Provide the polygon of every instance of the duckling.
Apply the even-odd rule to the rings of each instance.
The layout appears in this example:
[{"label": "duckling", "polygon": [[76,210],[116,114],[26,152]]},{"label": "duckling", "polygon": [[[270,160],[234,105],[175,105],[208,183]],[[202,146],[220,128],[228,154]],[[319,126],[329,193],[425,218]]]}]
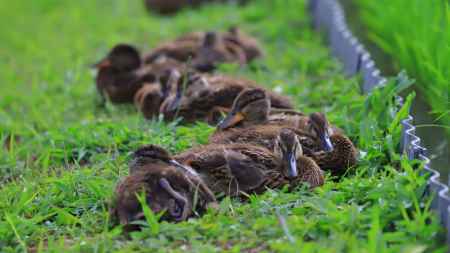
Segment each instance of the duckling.
[{"label": "duckling", "polygon": [[174,158],[181,163],[192,167],[200,176],[215,194],[223,193],[233,196],[239,196],[241,192],[252,193],[260,193],[266,190],[266,188],[278,188],[288,184],[294,186],[301,182],[308,182],[312,188],[323,184],[323,174],[320,169],[313,160],[303,155],[301,145],[297,137],[289,129],[283,129],[277,137],[275,143],[276,143],[274,152],[263,147],[240,143],[236,144],[220,145],[212,144],[196,148],[177,155]]},{"label": "duckling", "polygon": [[[230,109],[236,97],[243,90],[247,88],[251,88],[259,86],[255,82],[241,78],[237,78],[224,75],[194,74],[187,77],[187,81],[180,81],[185,79],[180,79],[177,89],[171,89],[176,91],[177,95],[173,97],[173,102],[172,111],[161,111],[168,119],[172,119],[177,111],[177,115],[183,117],[185,122],[192,122],[198,120],[204,120],[212,124],[216,124],[218,120],[210,120],[215,118],[216,112],[220,112],[227,113]],[[287,109],[292,108],[289,98],[282,96],[270,91],[266,91],[270,100],[274,107]]]},{"label": "duckling", "polygon": [[181,72],[184,72],[188,70],[188,68],[185,64],[174,59],[168,57],[162,56],[160,57],[159,57],[154,61],[152,63],[146,64],[142,67],[140,71],[145,72],[151,73],[155,78],[155,80],[159,80],[160,83],[163,84],[168,80],[169,76],[171,70],[177,70]]},{"label": "duckling", "polygon": [[143,56],[143,60],[144,64],[149,64],[154,62],[161,57],[170,58],[179,62],[185,63],[194,58],[195,58],[202,45],[203,41],[199,40],[182,38],[177,40],[167,42],[155,48],[148,53]]},{"label": "duckling", "polygon": [[[288,128],[282,128],[279,133],[276,139],[274,149],[274,153],[279,157],[283,157],[282,161],[284,163],[283,168],[289,165],[286,163],[291,163],[296,162],[296,167],[298,171],[298,175],[295,179],[295,182],[307,182],[312,188],[323,185],[324,181],[324,176],[323,172],[316,162],[312,159],[304,155],[302,145],[297,134],[292,130]],[[295,183],[291,183],[291,185],[296,185]],[[295,167],[295,164],[290,166]],[[289,152],[290,149],[293,152]]]},{"label": "duckling", "polygon": [[224,39],[227,43],[231,43],[242,48],[244,50],[246,57],[247,61],[251,61],[257,58],[261,58],[264,54],[258,41],[254,38],[244,33],[236,26],[233,26],[228,29],[228,32],[224,34]]},{"label": "duckling", "polygon": [[119,44],[112,49],[106,57],[96,64],[94,65],[98,71],[96,81],[97,90],[103,98],[107,97],[112,103],[122,103],[133,102],[133,98],[135,94],[141,87],[143,82],[153,82],[155,78],[147,73],[138,71],[141,65],[141,62],[139,52],[132,46],[124,44]]},{"label": "duckling", "polygon": [[259,88],[250,88],[241,91],[234,100],[229,113],[225,119],[218,125],[218,130],[224,130],[233,127],[246,127],[256,125],[268,124],[287,125],[297,127],[301,125],[301,123],[296,121],[303,121],[308,118],[302,113],[291,110],[278,110],[271,107],[272,101],[276,101],[278,100],[271,99],[266,90]]},{"label": "duckling", "polygon": [[192,64],[195,69],[202,72],[209,72],[214,71],[218,64],[223,63],[238,63],[241,65],[248,63],[245,54],[242,48],[238,45],[231,43],[225,43],[221,35],[214,32],[206,32],[202,45],[199,49],[196,56],[192,61]]},{"label": "duckling", "polygon": [[[185,172],[183,166],[172,159],[167,151],[162,148],[155,145],[148,145],[139,149],[133,154],[134,160],[130,167],[131,173],[117,185],[113,206],[111,209],[112,216],[114,217],[129,230],[136,230],[135,226],[129,224],[134,221],[144,219],[144,215],[140,203],[136,196],[144,192],[146,198],[146,202],[154,213],[159,213],[165,211],[161,219],[169,221],[182,221],[192,216],[197,212],[203,212],[209,205],[216,206],[216,201],[215,197],[211,191],[199,177]],[[196,197],[197,205],[193,206]]]}]

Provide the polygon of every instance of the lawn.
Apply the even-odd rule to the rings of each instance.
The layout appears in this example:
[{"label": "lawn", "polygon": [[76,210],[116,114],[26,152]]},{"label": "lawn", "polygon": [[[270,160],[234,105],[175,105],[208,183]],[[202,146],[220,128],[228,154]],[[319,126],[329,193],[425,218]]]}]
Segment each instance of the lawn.
[{"label": "lawn", "polygon": [[[400,134],[399,120],[404,117],[412,96],[407,101],[399,114],[394,113],[400,107],[393,98],[398,91],[408,86],[409,81],[394,77],[384,89],[377,90],[368,98],[359,95],[359,78],[345,78],[341,73],[341,66],[331,56],[320,36],[311,30],[304,1],[254,1],[245,7],[230,5],[213,5],[197,10],[186,10],[173,18],[149,16],[139,1],[114,1],[98,0],[62,1],[52,0],[30,1],[1,1],[0,5],[9,7],[0,9],[0,83],[0,139],[4,145],[0,155],[0,252],[150,252],[218,252],[445,252],[441,228],[436,217],[429,209],[430,198],[422,198],[427,179],[420,171],[421,165],[415,161],[408,161],[396,152]],[[266,58],[243,69],[233,65],[222,66],[221,71],[250,78],[291,96],[299,110],[310,112],[319,110],[326,112],[331,122],[343,128],[360,149],[360,160],[357,168],[340,181],[328,179],[324,186],[313,191],[301,186],[293,192],[269,190],[261,196],[251,196],[247,204],[231,199],[222,200],[218,211],[210,211],[203,217],[176,224],[153,222],[151,214],[144,229],[125,237],[120,228],[111,226],[108,208],[116,182],[129,173],[127,165],[131,151],[143,144],[156,143],[175,153],[205,141],[214,128],[201,123],[189,126],[143,119],[132,106],[113,106],[99,107],[90,65],[100,58],[116,43],[125,42],[136,44],[142,49],[150,49],[159,42],[195,29],[223,29],[236,24],[260,39],[266,50]]]}]

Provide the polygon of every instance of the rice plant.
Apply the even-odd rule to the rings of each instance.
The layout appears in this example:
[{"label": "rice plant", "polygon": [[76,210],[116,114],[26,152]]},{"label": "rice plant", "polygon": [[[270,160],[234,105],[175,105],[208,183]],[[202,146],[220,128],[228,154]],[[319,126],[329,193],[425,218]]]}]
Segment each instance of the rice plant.
[{"label": "rice plant", "polygon": [[450,5],[448,1],[438,0],[423,1],[419,0],[382,0],[378,1],[362,0],[353,1],[359,6],[366,26],[369,38],[383,50],[391,56],[397,69],[406,69],[409,75],[417,80],[416,86],[425,97],[432,108],[435,118],[448,127],[450,123],[449,99],[450,91]]}]

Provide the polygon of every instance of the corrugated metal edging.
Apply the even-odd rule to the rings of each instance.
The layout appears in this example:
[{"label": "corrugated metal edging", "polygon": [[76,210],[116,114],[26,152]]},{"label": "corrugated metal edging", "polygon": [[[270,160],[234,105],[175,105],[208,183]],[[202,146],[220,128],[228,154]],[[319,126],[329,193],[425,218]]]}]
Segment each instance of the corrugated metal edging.
[{"label": "corrugated metal edging", "polygon": [[[366,94],[376,87],[384,84],[386,80],[381,74],[370,54],[351,32],[347,25],[343,8],[337,0],[308,0],[308,9],[312,16],[312,21],[313,25],[316,29],[324,32],[329,43],[333,55],[341,61],[346,75],[351,76],[360,73],[363,81],[361,87],[362,92]],[[424,161],[425,171],[430,174],[428,181],[427,194],[433,196],[433,200],[431,208],[437,212],[443,225],[447,232],[447,242],[450,242],[450,198],[448,195],[449,188],[440,182],[440,173],[430,167],[430,161],[426,154],[426,149],[421,146],[421,139],[415,135],[414,117],[409,114],[406,119],[402,121],[402,129],[401,152],[406,154],[409,159],[418,159]]]}]

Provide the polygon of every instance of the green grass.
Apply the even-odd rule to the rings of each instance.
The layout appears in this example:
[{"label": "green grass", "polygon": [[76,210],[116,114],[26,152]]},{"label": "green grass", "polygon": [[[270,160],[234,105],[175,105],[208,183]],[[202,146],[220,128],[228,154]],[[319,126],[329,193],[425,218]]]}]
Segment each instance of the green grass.
[{"label": "green grass", "polygon": [[[344,79],[339,64],[331,58],[320,37],[311,30],[303,1],[255,1],[246,7],[213,5],[195,11],[187,10],[172,18],[149,16],[138,1],[54,1],[2,1],[1,5],[9,7],[0,9],[0,54],[0,138],[10,149],[0,151],[0,252],[21,252],[28,249],[45,252],[167,252],[263,251],[271,252],[445,252],[441,229],[435,216],[429,209],[429,198],[422,198],[427,178],[419,172],[420,164],[406,160],[396,152],[400,135],[399,120],[405,116],[411,97],[398,115],[393,112],[397,106],[392,97],[409,83],[395,78],[385,89],[376,91],[367,99],[359,95],[358,79]],[[270,190],[261,196],[252,196],[247,204],[225,198],[217,212],[210,211],[204,217],[177,224],[156,223],[154,214],[146,212],[148,227],[128,238],[122,235],[119,227],[113,228],[109,222],[108,205],[118,180],[127,175],[129,154],[138,146],[148,143],[160,144],[173,152],[184,150],[197,143],[204,143],[213,128],[204,124],[186,126],[158,121],[145,121],[132,106],[112,106],[98,109],[92,72],[87,67],[106,53],[109,47],[119,42],[131,42],[146,50],[163,40],[193,29],[223,29],[232,24],[241,24],[243,29],[262,39],[268,57],[253,65],[240,69],[232,65],[223,66],[222,71],[248,77],[291,95],[299,109],[308,112],[319,110],[327,112],[331,121],[345,130],[361,150],[361,160],[355,173],[338,182],[328,180],[324,186],[312,192],[303,187],[291,192]]]},{"label": "green grass", "polygon": [[356,5],[361,9],[363,21],[368,29],[368,36],[374,43],[391,56],[397,69],[406,69],[409,75],[417,80],[416,85],[431,106],[435,117],[446,127],[450,127],[450,104],[449,100],[450,92],[450,48],[449,44],[450,38],[450,6],[448,1],[436,0],[397,0],[393,1],[387,0],[376,1],[366,0],[355,0]]}]

